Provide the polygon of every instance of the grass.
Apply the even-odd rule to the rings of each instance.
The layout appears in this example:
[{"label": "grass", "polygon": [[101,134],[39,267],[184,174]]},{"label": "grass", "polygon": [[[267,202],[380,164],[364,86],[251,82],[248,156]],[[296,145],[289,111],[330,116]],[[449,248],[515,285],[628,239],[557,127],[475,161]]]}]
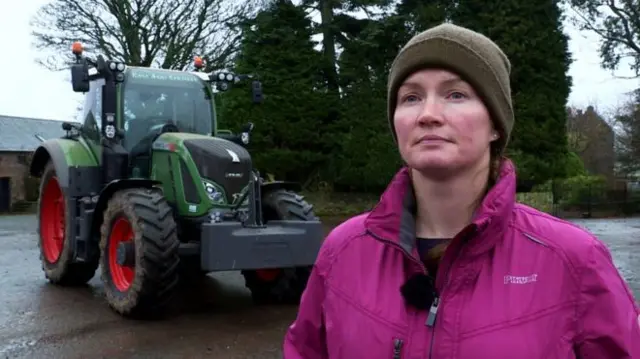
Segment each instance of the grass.
[{"label": "grass", "polygon": [[[338,217],[348,217],[370,210],[376,205],[379,200],[379,195],[369,194],[341,193],[319,192],[305,192],[303,194],[307,200],[314,205],[316,215],[323,217],[337,218]],[[551,213],[552,209],[552,196],[550,192],[545,192],[541,193],[518,193],[517,198],[518,202],[528,205],[544,212]]]},{"label": "grass", "polygon": [[379,195],[370,194],[350,193],[314,192],[304,192],[303,195],[308,202],[314,205],[314,210],[316,215],[323,218],[330,218],[349,217],[372,209],[376,205],[379,200]]},{"label": "grass", "polygon": [[[373,194],[353,193],[312,192],[311,192],[304,192],[303,194],[308,202],[314,205],[315,214],[323,218],[346,218],[372,209],[379,201],[380,195]],[[552,207],[552,198],[551,193],[521,193],[517,195],[518,201],[545,212],[551,213]],[[17,214],[34,213],[36,208],[33,204],[32,206],[26,206]]]},{"label": "grass", "polygon": [[552,213],[553,207],[552,192],[533,192],[529,193],[517,193],[517,202],[521,203],[547,213]]}]

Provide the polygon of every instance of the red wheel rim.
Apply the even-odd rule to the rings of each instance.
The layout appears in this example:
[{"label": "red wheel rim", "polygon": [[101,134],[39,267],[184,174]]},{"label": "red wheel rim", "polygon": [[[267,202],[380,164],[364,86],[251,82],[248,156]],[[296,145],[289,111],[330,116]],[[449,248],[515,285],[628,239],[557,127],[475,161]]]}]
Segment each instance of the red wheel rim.
[{"label": "red wheel rim", "polygon": [[132,227],[127,219],[121,217],[116,220],[113,226],[109,237],[108,246],[109,268],[113,284],[120,291],[125,291],[129,289],[133,281],[135,272],[135,268],[120,265],[117,261],[117,250],[120,243],[132,241],[134,236]]},{"label": "red wheel rim", "polygon": [[64,196],[56,177],[51,177],[44,187],[41,200],[40,217],[40,232],[44,257],[50,263],[55,263],[59,258],[63,249],[65,233],[65,207]]},{"label": "red wheel rim", "polygon": [[258,277],[262,280],[267,281],[272,281],[276,279],[280,273],[281,270],[277,268],[273,269],[266,269],[256,270],[256,273]]}]

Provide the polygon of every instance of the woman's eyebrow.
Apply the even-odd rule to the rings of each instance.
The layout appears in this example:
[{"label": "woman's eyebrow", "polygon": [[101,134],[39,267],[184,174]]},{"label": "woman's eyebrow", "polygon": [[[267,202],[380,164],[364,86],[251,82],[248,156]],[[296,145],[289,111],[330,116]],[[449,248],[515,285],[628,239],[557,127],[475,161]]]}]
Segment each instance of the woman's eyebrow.
[{"label": "woman's eyebrow", "polygon": [[[462,84],[463,85],[467,85],[467,83],[462,79],[458,77],[452,77],[442,81],[439,85],[440,86],[447,86],[458,85]],[[408,90],[422,88],[421,84],[419,82],[413,81],[407,81],[400,86],[400,89],[410,89]]]}]

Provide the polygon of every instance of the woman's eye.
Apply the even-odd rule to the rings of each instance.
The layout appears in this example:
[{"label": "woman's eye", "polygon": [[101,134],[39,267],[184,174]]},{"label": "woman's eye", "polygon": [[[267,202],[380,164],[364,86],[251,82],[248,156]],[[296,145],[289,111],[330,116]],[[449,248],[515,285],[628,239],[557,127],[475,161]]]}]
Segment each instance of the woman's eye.
[{"label": "woman's eye", "polygon": [[466,98],[466,95],[461,92],[456,91],[449,93],[448,97],[453,99],[456,100],[462,99]]},{"label": "woman's eye", "polygon": [[407,95],[403,97],[403,102],[413,102],[419,100],[419,98],[417,96],[413,95]]}]

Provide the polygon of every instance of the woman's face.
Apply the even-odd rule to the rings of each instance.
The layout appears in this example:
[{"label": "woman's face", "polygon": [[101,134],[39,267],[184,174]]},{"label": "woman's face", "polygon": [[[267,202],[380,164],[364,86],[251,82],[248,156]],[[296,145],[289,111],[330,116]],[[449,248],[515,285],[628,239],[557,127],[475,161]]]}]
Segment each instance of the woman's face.
[{"label": "woman's face", "polygon": [[488,110],[470,85],[451,72],[437,69],[430,69],[417,72],[408,77],[398,90],[394,121],[398,144],[401,155],[409,167],[424,173],[428,173],[437,170],[439,176],[477,166],[481,162],[488,163],[490,156],[490,143],[498,138],[498,134],[494,131]]}]

